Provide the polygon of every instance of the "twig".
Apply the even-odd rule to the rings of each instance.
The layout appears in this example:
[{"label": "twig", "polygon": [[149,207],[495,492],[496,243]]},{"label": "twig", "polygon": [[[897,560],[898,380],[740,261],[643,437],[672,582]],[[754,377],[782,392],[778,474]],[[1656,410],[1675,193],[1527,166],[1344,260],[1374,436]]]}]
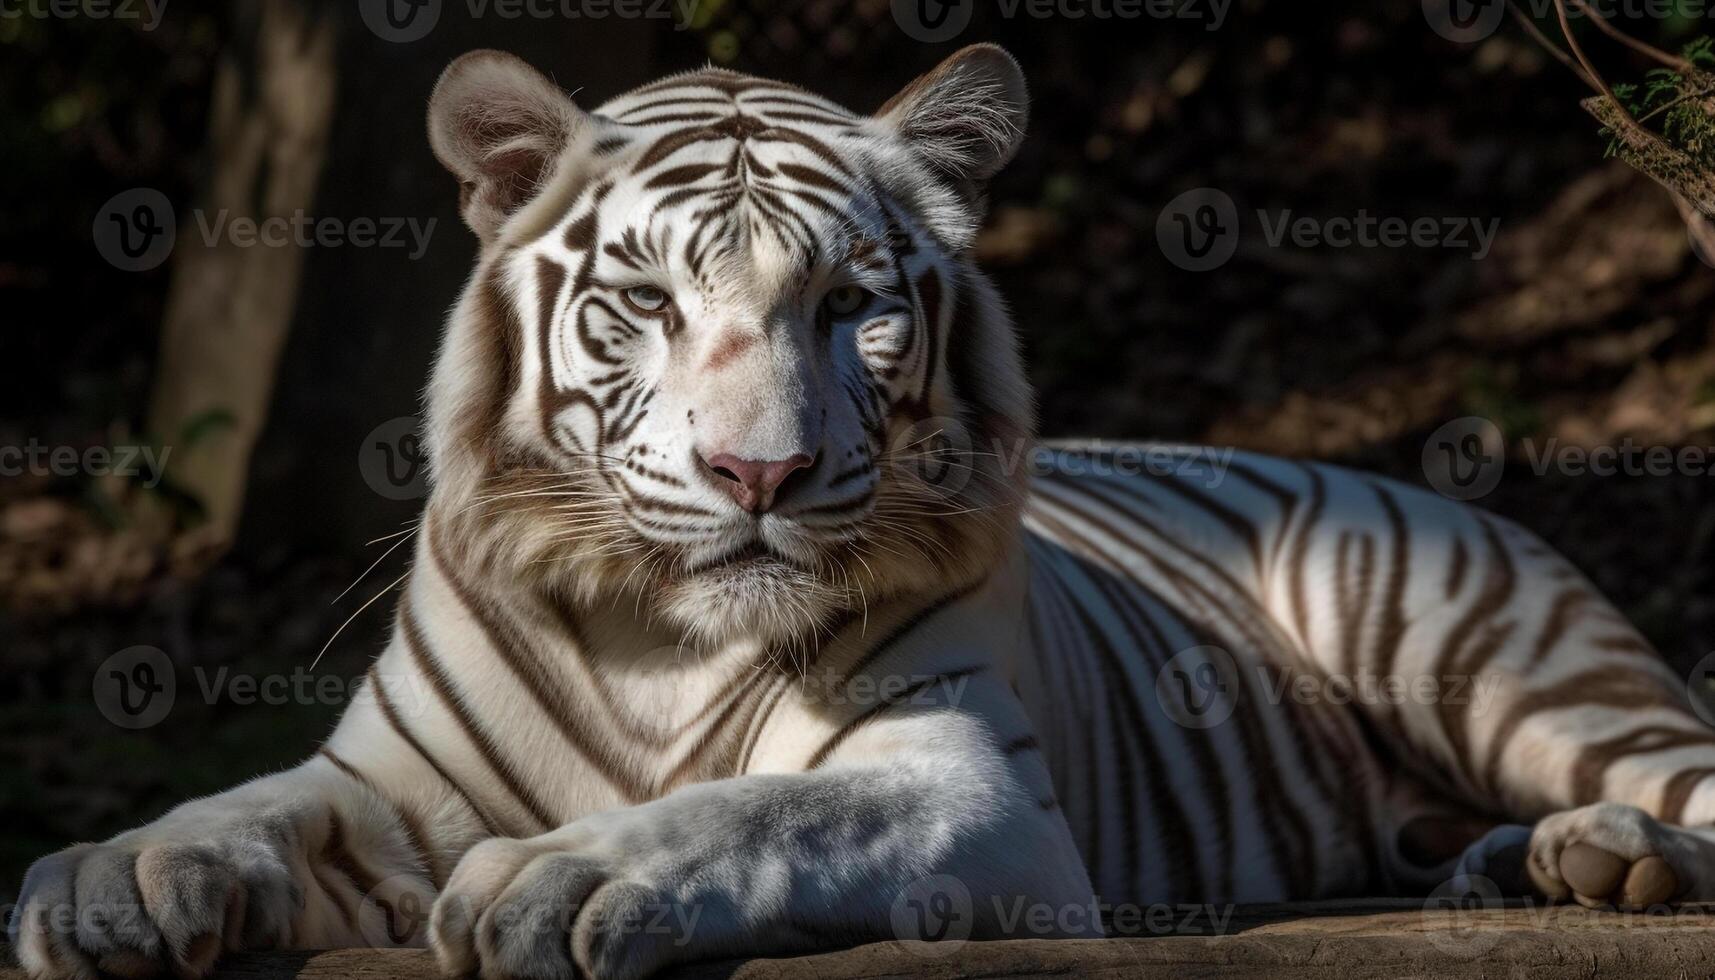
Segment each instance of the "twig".
[{"label": "twig", "polygon": [[1682,72],[1689,70],[1693,67],[1691,63],[1682,58],[1663,51],[1647,43],[1632,37],[1614,27],[1589,6],[1587,0],[1571,0],[1580,8],[1599,30],[1635,51]]},{"label": "twig", "polygon": [[1616,97],[1609,86],[1584,53],[1574,35],[1570,24],[1567,0],[1556,0],[1555,7],[1563,35],[1570,51],[1583,68],[1589,79],[1594,83],[1605,98],[1612,102],[1620,120],[1633,127],[1641,128],[1626,106]]},{"label": "twig", "polygon": [[1538,44],[1594,90],[1601,90],[1590,78],[1576,61],[1538,28],[1533,19],[1518,7],[1514,0],[1506,0],[1509,10],[1515,19],[1532,37]]}]

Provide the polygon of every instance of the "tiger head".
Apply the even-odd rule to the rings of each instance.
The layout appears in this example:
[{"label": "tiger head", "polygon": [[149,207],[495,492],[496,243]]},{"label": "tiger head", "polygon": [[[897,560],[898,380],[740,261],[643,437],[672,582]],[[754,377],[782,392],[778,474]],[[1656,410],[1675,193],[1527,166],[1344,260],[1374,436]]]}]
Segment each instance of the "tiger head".
[{"label": "tiger head", "polygon": [[1019,461],[1033,429],[1031,397],[1007,315],[969,256],[982,214],[982,186],[1015,152],[1025,127],[1027,94],[1016,62],[993,45],[964,48],[867,117],[793,86],[712,68],[666,78],[588,111],[518,58],[484,50],[460,57],[444,72],[430,101],[429,132],[436,155],[460,182],[462,214],[481,242],[478,264],[451,316],[428,394],[427,437],[434,482],[429,514],[465,555],[575,601],[632,594],[655,615],[706,641],[743,633],[769,643],[801,638],[879,600],[973,583],[1001,561],[1014,541],[1024,487]]}]

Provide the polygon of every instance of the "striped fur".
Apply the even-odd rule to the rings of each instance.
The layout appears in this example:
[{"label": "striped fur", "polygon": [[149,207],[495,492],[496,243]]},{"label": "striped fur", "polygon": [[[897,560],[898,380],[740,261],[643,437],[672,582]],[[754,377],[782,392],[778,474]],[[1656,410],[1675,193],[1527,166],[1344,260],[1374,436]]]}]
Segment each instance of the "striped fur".
[{"label": "striped fur", "polygon": [[[140,830],[43,859],[28,876],[14,941],[35,976],[206,969],[223,947],[430,943],[446,970],[496,976],[637,976],[685,959],[803,950],[911,935],[912,896],[948,875],[968,899],[959,924],[977,939],[1018,934],[1005,910],[1105,903],[1260,901],[1427,890],[1450,876],[1500,875],[1506,846],[1529,849],[1527,888],[1625,904],[1714,896],[1715,734],[1690,711],[1683,685],[1589,583],[1537,540],[1504,521],[1388,481],[1334,468],[1188,448],[1033,445],[1030,399],[1006,314],[969,257],[985,180],[1011,156],[1024,126],[1024,86],[1007,55],[967,48],[868,118],[794,87],[711,69],[666,79],[586,113],[522,62],[490,52],[450,67],[431,104],[431,139],[455,176],[482,254],[455,310],[428,395],[434,482],[392,639],[333,736],[302,766],[184,806]],[[810,459],[761,511],[745,509],[707,461],[716,452],[757,460]],[[1607,851],[1627,874],[1603,884],[1560,861],[1573,845]],[[100,915],[66,927],[56,909],[143,908],[129,925]],[[1103,923],[1057,916],[1049,934],[1100,934]]]}]

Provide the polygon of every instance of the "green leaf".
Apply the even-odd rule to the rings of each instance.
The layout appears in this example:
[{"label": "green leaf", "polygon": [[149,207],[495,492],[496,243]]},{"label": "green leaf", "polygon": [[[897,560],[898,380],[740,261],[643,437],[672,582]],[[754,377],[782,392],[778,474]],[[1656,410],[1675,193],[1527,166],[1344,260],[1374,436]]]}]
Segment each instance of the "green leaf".
[{"label": "green leaf", "polygon": [[186,420],[181,428],[178,443],[185,448],[190,448],[224,429],[232,427],[236,424],[236,417],[228,410],[216,408],[199,413]]}]

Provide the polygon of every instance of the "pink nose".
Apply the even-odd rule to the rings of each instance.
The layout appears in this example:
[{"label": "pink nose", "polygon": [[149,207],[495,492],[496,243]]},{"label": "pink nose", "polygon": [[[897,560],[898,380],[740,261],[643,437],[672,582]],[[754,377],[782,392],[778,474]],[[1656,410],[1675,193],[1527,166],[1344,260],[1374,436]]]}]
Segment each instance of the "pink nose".
[{"label": "pink nose", "polygon": [[720,479],[720,485],[744,510],[754,513],[766,512],[774,505],[780,488],[794,472],[812,466],[812,456],[800,453],[781,460],[744,460],[724,452],[702,457],[705,464]]}]

